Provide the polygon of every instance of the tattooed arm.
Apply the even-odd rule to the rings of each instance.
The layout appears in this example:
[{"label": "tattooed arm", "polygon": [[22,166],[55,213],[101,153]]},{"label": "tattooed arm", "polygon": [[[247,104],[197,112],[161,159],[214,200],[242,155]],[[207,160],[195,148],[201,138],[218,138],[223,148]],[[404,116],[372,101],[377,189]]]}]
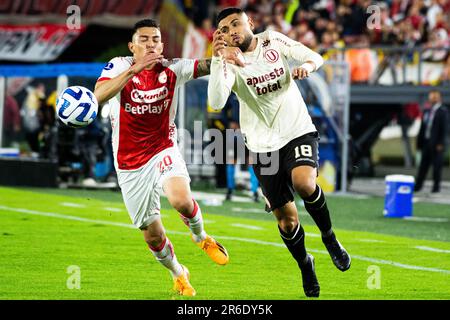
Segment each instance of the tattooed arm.
[{"label": "tattooed arm", "polygon": [[[232,47],[227,48],[223,49],[223,57],[226,62],[243,67],[245,66],[244,63],[239,55],[241,52],[238,48]],[[198,60],[197,71],[197,77],[201,77],[210,74],[211,60],[211,58],[207,59],[204,59]]]},{"label": "tattooed arm", "polygon": [[202,59],[198,61],[197,70],[197,77],[201,77],[207,75],[211,74],[210,73],[211,60],[210,58],[208,59]]}]

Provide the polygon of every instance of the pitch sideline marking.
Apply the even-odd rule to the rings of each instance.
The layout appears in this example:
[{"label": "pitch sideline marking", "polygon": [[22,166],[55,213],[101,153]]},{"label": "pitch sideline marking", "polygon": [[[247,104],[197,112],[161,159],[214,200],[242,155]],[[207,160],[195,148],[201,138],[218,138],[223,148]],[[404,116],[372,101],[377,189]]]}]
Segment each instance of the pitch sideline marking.
[{"label": "pitch sideline marking", "polygon": [[264,228],[257,226],[250,225],[238,223],[231,223],[233,224],[229,224],[234,227],[249,229],[252,230],[264,230]]},{"label": "pitch sideline marking", "polygon": [[429,222],[435,222],[437,223],[446,222],[450,221],[446,218],[436,217],[425,217],[411,216],[409,217],[405,217],[402,219],[406,221],[410,221]]},{"label": "pitch sideline marking", "polygon": [[413,248],[426,251],[429,251],[441,253],[450,253],[450,250],[447,250],[435,248],[424,246],[416,246]]},{"label": "pitch sideline marking", "polygon": [[103,207],[103,209],[107,211],[118,212],[123,212],[123,210],[119,208],[109,207]]},{"label": "pitch sideline marking", "polygon": [[59,203],[59,204],[66,207],[81,208],[86,208],[86,205],[82,204],[73,203],[69,202],[63,202]]},{"label": "pitch sideline marking", "polygon": [[245,208],[237,207],[233,207],[231,210],[235,212],[243,212],[260,213],[266,213],[263,209],[251,208]]},{"label": "pitch sideline marking", "polygon": [[[137,229],[134,225],[123,223],[91,219],[49,212],[44,212],[22,208],[13,208],[0,205],[0,210],[5,210],[28,214],[58,218],[62,219],[79,221],[93,223],[116,226],[133,229]],[[373,258],[357,255],[351,255],[352,258],[355,259],[369,262],[388,265],[406,269],[450,274],[450,270],[409,265],[387,260]],[[253,239],[227,236],[215,236],[215,238],[233,241],[238,241],[273,246],[280,247],[284,247],[284,244]],[[171,231],[166,229],[167,233],[183,235],[189,235],[189,232]],[[328,252],[324,250],[308,249],[308,251],[328,255]]]},{"label": "pitch sideline marking", "polygon": [[369,239],[359,239],[357,240],[361,242],[374,243],[384,243],[387,242],[383,240]]}]

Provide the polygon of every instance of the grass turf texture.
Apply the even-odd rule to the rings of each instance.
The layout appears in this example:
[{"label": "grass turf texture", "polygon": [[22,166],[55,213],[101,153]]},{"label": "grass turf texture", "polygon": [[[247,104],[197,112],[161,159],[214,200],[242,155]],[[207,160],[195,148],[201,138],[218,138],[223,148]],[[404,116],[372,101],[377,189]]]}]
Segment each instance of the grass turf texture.
[{"label": "grass turf texture", "polygon": [[[172,283],[169,273],[157,263],[147,248],[139,231],[131,227],[120,193],[103,191],[25,189],[0,188],[0,244],[1,248],[0,299],[184,299],[171,292]],[[328,196],[336,233],[353,258],[350,270],[344,273],[336,269],[321,242],[317,228],[300,207],[300,218],[305,227],[307,247],[316,258],[316,269],[321,288],[321,299],[450,299],[450,222],[441,223],[408,221],[382,218],[383,198],[356,199]],[[191,273],[191,282],[197,291],[197,296],[190,299],[305,299],[299,270],[279,237],[274,218],[263,212],[252,212],[264,205],[249,203],[225,203],[217,208],[201,205],[206,221],[206,230],[226,247],[230,255],[230,264],[224,267],[217,266],[191,242],[187,229],[165,199],[162,200],[163,221],[180,262],[186,265]],[[414,214],[426,217],[448,217],[448,205],[415,204]],[[72,265],[79,266],[81,273],[81,289],[68,289],[66,283],[69,276],[66,269]],[[380,289],[369,289],[367,284],[374,284],[371,266],[380,267]],[[416,245],[448,251],[440,252],[418,250]],[[438,271],[409,269],[415,267],[438,269]],[[55,213],[63,216],[51,217],[40,214]],[[245,229],[242,225],[260,228],[255,230]],[[84,207],[69,207],[72,203]],[[72,220],[78,217],[86,220]]]}]

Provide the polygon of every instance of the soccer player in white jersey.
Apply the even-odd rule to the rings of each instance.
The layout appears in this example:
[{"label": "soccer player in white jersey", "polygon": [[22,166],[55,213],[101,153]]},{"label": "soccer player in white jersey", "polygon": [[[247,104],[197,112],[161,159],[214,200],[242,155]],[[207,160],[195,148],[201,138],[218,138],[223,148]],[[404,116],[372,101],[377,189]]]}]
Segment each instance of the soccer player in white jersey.
[{"label": "soccer player in white jersey", "polygon": [[[268,209],[274,213],[282,239],[301,269],[304,292],[306,296],[319,297],[320,288],[315,272],[314,257],[306,252],[304,241],[305,233],[299,221],[293,193],[297,192],[304,201],[305,207],[321,231],[323,242],[328,250],[333,262],[339,270],[344,271],[350,267],[351,259],[334,234],[324,194],[316,182],[318,171],[318,144],[319,136],[298,88],[293,79],[302,79],[318,69],[323,63],[322,57],[302,44],[274,31],[267,31],[253,35],[253,21],[239,8],[228,8],[221,11],[217,18],[218,28],[214,35],[211,71],[208,87],[208,96],[211,106],[218,109],[223,107],[231,91],[237,94],[240,105],[240,121],[241,131],[248,149],[257,155],[257,159],[254,168],[266,199]],[[222,55],[226,47],[233,47],[237,56],[244,60],[245,67],[232,66]],[[263,171],[273,164],[261,162],[262,158],[278,159],[278,169],[268,175]],[[290,71],[288,60],[293,60],[299,65]]]},{"label": "soccer player in white jersey", "polygon": [[126,207],[134,225],[142,231],[145,240],[156,259],[171,272],[174,282],[174,290],[182,295],[193,296],[197,293],[190,283],[188,269],[179,263],[174,252],[174,248],[166,234],[160,218],[160,191],[164,191],[171,205],[179,212],[182,219],[190,229],[192,240],[209,255],[212,260],[221,266],[227,264],[229,259],[226,249],[205,232],[200,207],[192,197],[189,184],[190,180],[186,166],[177,146],[175,119],[177,103],[177,87],[194,78],[209,74],[210,59],[201,60],[181,59],[170,61],[165,60],[162,54],[163,45],[158,24],[154,20],[146,19],[136,23],[129,48],[134,56],[113,58],[104,68],[95,86],[95,94],[100,104],[109,103],[114,157],[118,180]]}]

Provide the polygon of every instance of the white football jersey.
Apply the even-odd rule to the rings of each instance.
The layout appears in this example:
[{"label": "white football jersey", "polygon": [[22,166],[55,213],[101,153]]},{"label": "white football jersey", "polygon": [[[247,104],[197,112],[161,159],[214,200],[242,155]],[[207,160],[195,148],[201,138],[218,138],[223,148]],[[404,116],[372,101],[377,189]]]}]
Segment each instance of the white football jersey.
[{"label": "white football jersey", "polygon": [[302,44],[287,37],[280,33],[269,30],[254,36],[258,39],[255,51],[243,53],[245,61],[245,68],[226,63],[221,57],[212,57],[211,73],[208,85],[208,96],[211,107],[215,109],[222,109],[231,91],[236,92],[240,105],[240,125],[247,147],[254,152],[269,152],[278,150],[295,138],[316,130],[300,92],[292,77],[288,61],[293,59],[298,66],[307,61],[314,61],[317,70],[323,63],[322,57]]}]

